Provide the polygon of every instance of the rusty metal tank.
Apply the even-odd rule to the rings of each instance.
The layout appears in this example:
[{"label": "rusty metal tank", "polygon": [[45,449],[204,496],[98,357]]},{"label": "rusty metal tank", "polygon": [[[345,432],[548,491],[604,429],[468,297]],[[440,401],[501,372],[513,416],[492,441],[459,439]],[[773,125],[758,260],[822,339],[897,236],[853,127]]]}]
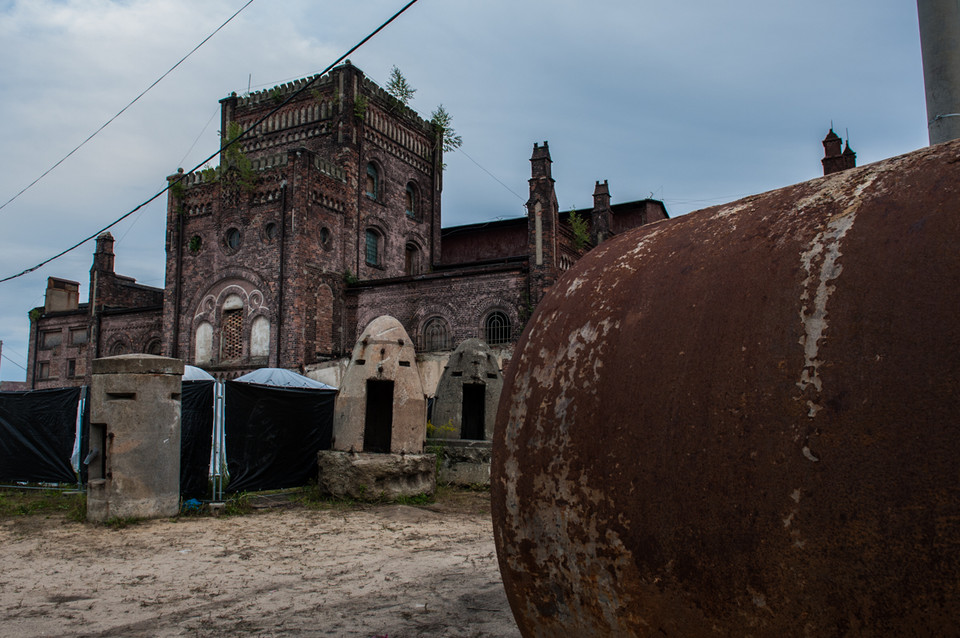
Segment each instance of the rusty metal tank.
[{"label": "rusty metal tank", "polygon": [[493,520],[501,574],[523,636],[957,636],[960,605],[960,142],[949,143],[647,226],[602,243],[562,277],[540,304],[516,349],[499,405],[492,472]]}]

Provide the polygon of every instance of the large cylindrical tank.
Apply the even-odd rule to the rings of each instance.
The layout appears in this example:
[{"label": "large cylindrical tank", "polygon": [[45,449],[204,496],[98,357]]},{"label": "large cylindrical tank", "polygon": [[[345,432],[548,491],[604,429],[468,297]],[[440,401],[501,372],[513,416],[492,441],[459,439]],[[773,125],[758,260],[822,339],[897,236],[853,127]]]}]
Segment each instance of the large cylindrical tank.
[{"label": "large cylindrical tank", "polygon": [[524,636],[897,636],[957,635],[960,615],[960,143],[953,142],[636,229],[600,245],[563,276],[539,305],[515,352],[499,405],[492,472],[494,529],[501,572],[512,609]]}]

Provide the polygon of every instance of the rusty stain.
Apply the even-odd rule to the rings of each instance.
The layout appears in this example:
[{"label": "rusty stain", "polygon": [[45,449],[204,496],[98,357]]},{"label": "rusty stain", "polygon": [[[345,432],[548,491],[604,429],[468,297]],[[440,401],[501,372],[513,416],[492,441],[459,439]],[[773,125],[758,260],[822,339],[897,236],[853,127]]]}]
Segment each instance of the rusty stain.
[{"label": "rusty stain", "polygon": [[494,530],[504,586],[523,636],[807,636],[956,635],[960,606],[960,262],[960,142],[952,142],[647,226],[605,241],[566,273],[540,303],[519,343],[507,374],[498,415],[492,472]]}]

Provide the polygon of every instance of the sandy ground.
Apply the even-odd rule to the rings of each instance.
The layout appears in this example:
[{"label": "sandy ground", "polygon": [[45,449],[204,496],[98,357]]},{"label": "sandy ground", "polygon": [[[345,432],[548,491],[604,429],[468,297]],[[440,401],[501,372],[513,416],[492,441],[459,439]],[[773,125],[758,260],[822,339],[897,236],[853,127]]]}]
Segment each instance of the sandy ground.
[{"label": "sandy ground", "polygon": [[489,493],[459,493],[431,505],[419,507],[391,505],[327,509],[275,508],[234,517],[186,517],[143,522],[120,529],[72,522],[58,515],[17,517],[0,520],[0,636],[22,638],[41,636],[361,636],[369,638],[519,636],[506,600],[497,566],[489,513]]}]

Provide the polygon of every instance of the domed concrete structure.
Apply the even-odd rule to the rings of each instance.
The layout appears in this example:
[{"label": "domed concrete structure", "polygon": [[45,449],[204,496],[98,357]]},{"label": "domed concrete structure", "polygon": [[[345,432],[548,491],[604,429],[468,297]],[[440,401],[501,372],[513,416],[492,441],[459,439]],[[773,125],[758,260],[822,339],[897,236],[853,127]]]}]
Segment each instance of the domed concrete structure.
[{"label": "domed concrete structure", "polygon": [[596,248],[561,278],[536,309],[508,371],[497,418],[492,475],[494,529],[503,582],[523,636],[736,636],[953,635],[960,608],[960,325],[960,143],[950,143],[694,213],[618,236]]}]

